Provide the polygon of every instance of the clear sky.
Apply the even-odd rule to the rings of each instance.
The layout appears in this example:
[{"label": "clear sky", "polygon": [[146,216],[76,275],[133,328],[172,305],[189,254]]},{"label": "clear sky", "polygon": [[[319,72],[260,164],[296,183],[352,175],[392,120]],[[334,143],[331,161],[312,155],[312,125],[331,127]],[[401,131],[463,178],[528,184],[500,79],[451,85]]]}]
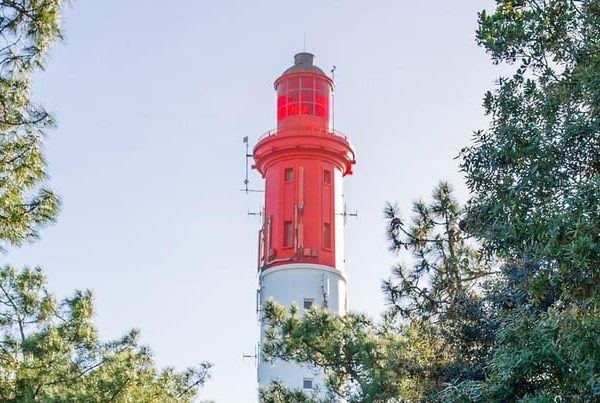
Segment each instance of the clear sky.
[{"label": "clear sky", "polygon": [[[487,126],[481,105],[483,93],[501,73],[474,41],[477,11],[493,6],[493,1],[412,1],[386,0],[231,1],[75,0],[64,15],[65,41],[53,47],[46,71],[36,75],[34,97],[55,114],[59,127],[49,133],[46,146],[51,185],[62,197],[62,211],[56,224],[44,230],[40,241],[11,251],[1,259],[17,265],[40,265],[46,270],[51,288],[62,298],[76,289],[91,288],[95,294],[96,320],[102,339],[116,338],[134,326],[141,329],[143,342],[152,347],[158,364],[183,368],[207,359],[215,364],[212,377],[200,397],[225,402],[250,402],[256,399],[255,363],[241,356],[254,352],[258,333],[255,313],[257,218],[246,215],[261,208],[261,195],[240,193],[244,176],[244,135],[252,142],[275,125],[275,96],[272,83],[293,61],[293,55],[301,50],[306,35],[306,50],[315,54],[317,64],[326,72],[336,65],[336,128],[349,136],[357,151],[355,174],[344,181],[348,209],[358,211],[358,219],[349,219],[346,228],[346,253],[350,309],[377,315],[386,305],[379,287],[397,258],[387,252],[382,211],[385,201],[398,201],[407,218],[412,200],[428,197],[440,178],[454,183],[462,202],[468,197],[455,157],[470,140],[472,131]],[[261,179],[253,172],[250,185],[261,188]]]}]

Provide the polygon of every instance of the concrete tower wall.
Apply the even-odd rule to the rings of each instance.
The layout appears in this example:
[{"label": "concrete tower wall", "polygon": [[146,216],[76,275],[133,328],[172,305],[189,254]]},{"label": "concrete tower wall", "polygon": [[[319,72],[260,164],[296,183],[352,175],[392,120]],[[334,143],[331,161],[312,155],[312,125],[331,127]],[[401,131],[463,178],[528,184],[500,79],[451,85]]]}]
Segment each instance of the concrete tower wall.
[{"label": "concrete tower wall", "polygon": [[[303,314],[307,310],[304,306],[312,303],[322,307],[326,307],[334,313],[342,315],[346,312],[346,278],[342,272],[326,266],[311,264],[289,264],[276,267],[263,272],[260,277],[260,295],[259,299],[261,306],[268,300],[273,300],[288,308],[293,304],[297,306],[299,314]],[[313,387],[324,388],[324,377],[320,370],[295,363],[290,363],[279,360],[268,362],[259,357],[258,364],[258,381],[261,386],[266,386],[274,380],[279,380],[289,387],[303,389],[305,380],[311,380]],[[261,317],[261,346],[264,339],[265,324]]]}]

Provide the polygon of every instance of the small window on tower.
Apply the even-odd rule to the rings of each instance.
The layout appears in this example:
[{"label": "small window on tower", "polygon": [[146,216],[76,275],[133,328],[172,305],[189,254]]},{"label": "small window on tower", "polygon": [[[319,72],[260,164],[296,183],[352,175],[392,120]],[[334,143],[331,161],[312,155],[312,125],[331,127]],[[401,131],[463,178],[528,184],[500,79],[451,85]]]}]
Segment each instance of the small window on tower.
[{"label": "small window on tower", "polygon": [[323,182],[326,184],[330,184],[331,182],[331,171],[327,170],[324,170],[323,173]]},{"label": "small window on tower", "polygon": [[292,245],[293,234],[292,223],[291,221],[285,221],[284,224],[284,247],[291,247]]},{"label": "small window on tower", "polygon": [[310,298],[305,298],[303,301],[303,308],[306,310],[310,309],[313,305],[314,303],[314,299]]},{"label": "small window on tower", "polygon": [[292,182],[294,178],[294,175],[293,168],[286,168],[284,172],[285,183],[286,182]]},{"label": "small window on tower", "polygon": [[313,379],[311,378],[304,378],[303,381],[303,389],[313,389]]},{"label": "small window on tower", "polygon": [[323,246],[327,249],[331,249],[331,225],[328,223],[324,223],[324,234],[323,232],[324,237]]}]

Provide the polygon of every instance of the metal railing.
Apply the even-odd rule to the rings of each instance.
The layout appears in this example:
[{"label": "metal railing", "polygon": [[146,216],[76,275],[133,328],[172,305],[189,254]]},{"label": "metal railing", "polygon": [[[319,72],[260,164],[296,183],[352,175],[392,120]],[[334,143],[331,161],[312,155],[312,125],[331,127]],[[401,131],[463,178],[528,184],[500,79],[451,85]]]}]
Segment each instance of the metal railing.
[{"label": "metal railing", "polygon": [[265,138],[278,134],[276,133],[295,132],[293,131],[309,132],[313,133],[317,135],[328,135],[340,138],[348,141],[347,136],[337,130],[324,128],[319,128],[301,127],[287,127],[280,130],[275,128],[268,131],[263,134],[258,138],[257,143]]}]

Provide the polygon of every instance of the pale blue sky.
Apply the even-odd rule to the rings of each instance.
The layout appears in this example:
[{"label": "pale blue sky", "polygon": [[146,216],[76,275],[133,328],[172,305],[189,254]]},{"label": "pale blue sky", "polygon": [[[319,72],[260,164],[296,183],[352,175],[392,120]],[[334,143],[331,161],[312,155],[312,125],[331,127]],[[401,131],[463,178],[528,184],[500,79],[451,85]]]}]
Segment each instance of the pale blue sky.
[{"label": "pale blue sky", "polygon": [[[336,64],[336,128],[349,136],[357,151],[356,174],[345,179],[345,195],[350,210],[358,209],[358,220],[350,219],[346,227],[346,253],[350,309],[375,315],[385,307],[379,284],[397,258],[387,252],[382,211],[385,201],[397,201],[406,213],[414,199],[428,196],[440,178],[453,182],[463,202],[468,197],[454,157],[470,140],[472,131],[486,126],[480,99],[500,73],[474,41],[477,10],[494,5],[492,1],[441,1],[413,2],[394,0],[366,1],[337,0],[281,1],[75,1],[64,17],[66,42],[53,47],[46,71],[37,75],[34,97],[49,108],[57,118],[58,128],[49,133],[46,148],[52,187],[62,196],[62,212],[56,224],[44,230],[40,241],[11,251],[2,259],[15,264],[39,264],[45,269],[52,289],[63,298],[79,287],[94,290],[99,333],[105,339],[118,337],[133,326],[141,329],[143,342],[152,346],[158,364],[182,368],[207,359],[215,364],[213,375],[200,397],[221,402],[253,402],[257,396],[254,362],[241,359],[243,353],[253,353],[257,337],[255,308],[257,219],[245,213],[260,208],[262,195],[240,193],[244,174],[244,135],[252,142],[275,125],[275,95],[271,84],[293,61],[293,54],[303,50],[303,37],[306,33],[306,50],[315,54],[317,64],[326,71]],[[259,176],[252,174],[252,186],[261,187]]]}]

